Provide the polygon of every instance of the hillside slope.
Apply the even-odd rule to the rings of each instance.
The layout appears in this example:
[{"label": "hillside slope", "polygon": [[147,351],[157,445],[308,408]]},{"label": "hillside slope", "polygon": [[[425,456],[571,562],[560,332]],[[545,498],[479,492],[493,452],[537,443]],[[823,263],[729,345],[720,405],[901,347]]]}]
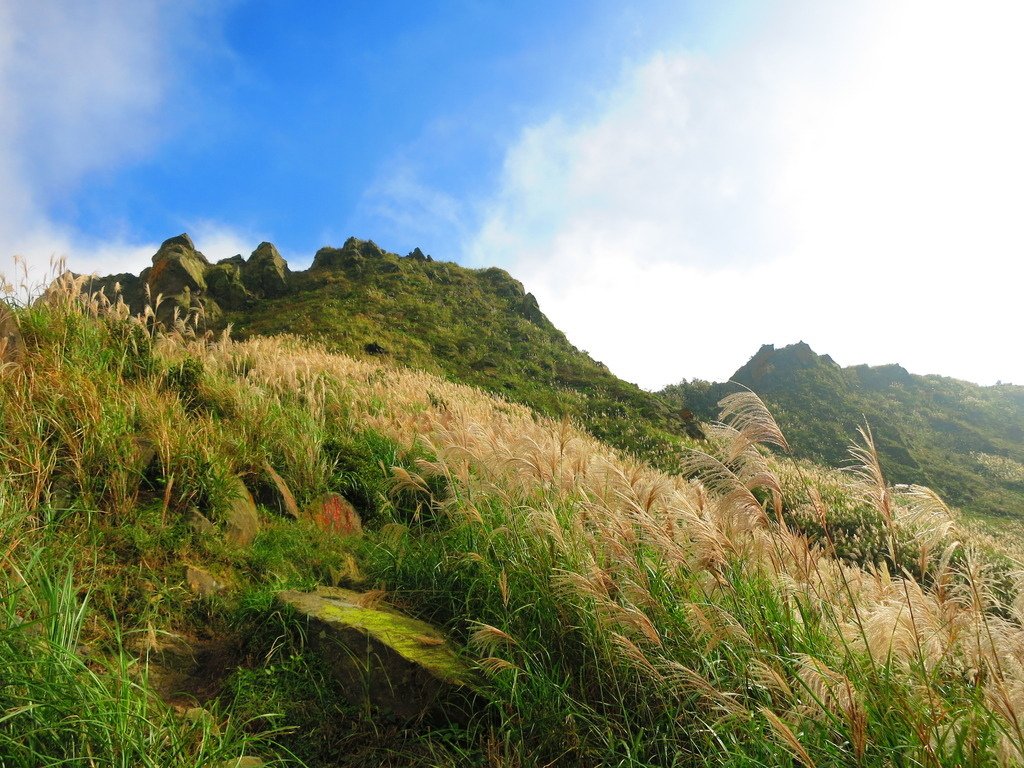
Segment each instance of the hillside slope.
[{"label": "hillside slope", "polygon": [[489,390],[555,418],[570,417],[584,424],[593,435],[667,468],[678,461],[679,436],[698,431],[658,396],[622,380],[574,346],[543,314],[535,298],[504,270],[496,268],[474,270],[430,258],[417,249],[405,257],[385,251],[372,242],[350,238],[342,248],[320,248],[308,270],[292,272],[273,245],[263,242],[247,260],[237,256],[211,265],[186,234],[165,241],[153,258],[153,265],[139,275],[116,275],[91,282],[90,288],[113,296],[116,284],[134,313],[143,312],[149,295],[161,319],[169,323],[174,312],[200,312],[207,327],[219,329],[230,323],[237,338],[289,333],[323,343],[329,350],[411,366]]},{"label": "hillside slope", "polygon": [[[828,355],[818,355],[804,342],[777,349],[767,344],[732,376],[732,381],[753,390],[765,400],[788,435],[795,454],[833,467],[845,461],[845,449],[865,422],[871,427],[889,478],[897,483],[926,483],[959,508],[989,518],[1024,518],[1024,387],[1009,385],[985,387],[951,378],[910,374],[899,365],[839,367]],[[721,397],[740,388],[731,383],[686,382],[666,388],[662,394],[693,410],[702,419],[714,418]]]},{"label": "hillside slope", "polygon": [[[784,440],[756,397],[733,398],[726,421],[690,465],[699,481],[662,473],[610,449],[569,424],[421,371],[338,355],[294,338],[255,337],[243,342],[159,330],[71,286],[1,315],[13,345],[0,354],[0,528],[0,764],[16,768],[52,765],[199,766],[530,766],[662,768],[666,766],[1018,766],[1024,754],[1024,589],[1010,561],[954,522],[924,489],[887,488],[866,445],[860,475],[772,461],[757,444]],[[417,648],[448,646],[475,672],[465,705],[421,721],[375,704],[368,676],[337,678],[339,655],[315,643],[323,629],[279,603],[326,584],[357,589],[360,610],[389,605],[433,626],[414,640]],[[325,513],[324,496],[355,507],[345,526]],[[346,658],[366,670],[376,663],[366,643]],[[406,678],[388,676],[391,699],[415,689]],[[169,662],[187,667],[196,687],[182,689]],[[239,537],[239,502],[254,525]],[[169,653],[170,640],[181,641],[188,653]],[[282,486],[300,511],[287,512]]]}]

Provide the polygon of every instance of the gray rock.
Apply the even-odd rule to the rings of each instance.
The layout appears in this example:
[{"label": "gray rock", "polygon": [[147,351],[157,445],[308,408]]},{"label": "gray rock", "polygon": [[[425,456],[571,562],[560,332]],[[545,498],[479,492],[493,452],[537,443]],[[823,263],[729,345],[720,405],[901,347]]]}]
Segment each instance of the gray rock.
[{"label": "gray rock", "polygon": [[240,477],[232,478],[230,490],[230,499],[223,515],[225,530],[225,536],[228,541],[239,546],[249,546],[261,529],[256,505],[251,494]]},{"label": "gray rock", "polygon": [[244,284],[242,277],[242,267],[238,264],[228,261],[223,261],[205,271],[205,277],[209,293],[223,307],[229,309],[241,309],[254,299]]},{"label": "gray rock", "polygon": [[188,235],[183,234],[164,241],[152,259],[152,266],[141,274],[149,288],[152,301],[155,305],[158,296],[162,296],[162,303],[156,308],[158,319],[168,325],[176,307],[184,314],[193,308],[201,308],[207,312],[211,309],[200,300],[207,289],[205,273],[210,264],[203,254],[197,251]]},{"label": "gray rock", "polygon": [[275,297],[280,296],[287,292],[289,270],[287,264],[274,245],[268,242],[263,242],[256,249],[242,268],[242,279],[247,289],[256,296],[263,297]]}]

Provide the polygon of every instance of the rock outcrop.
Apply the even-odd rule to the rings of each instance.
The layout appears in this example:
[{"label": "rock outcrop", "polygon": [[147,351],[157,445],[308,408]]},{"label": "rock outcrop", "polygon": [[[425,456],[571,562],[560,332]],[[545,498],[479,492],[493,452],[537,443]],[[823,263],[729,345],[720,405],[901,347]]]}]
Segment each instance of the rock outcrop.
[{"label": "rock outcrop", "polygon": [[249,546],[261,529],[256,505],[251,494],[240,477],[234,477],[231,482],[230,492],[231,497],[223,514],[223,518],[225,538],[230,542],[239,546]]},{"label": "rock outcrop", "polygon": [[258,298],[271,298],[283,295],[287,292],[289,271],[287,264],[274,245],[268,242],[262,242],[251,255],[241,268],[241,279],[246,289],[254,296]]},{"label": "rock outcrop", "polygon": [[403,718],[446,717],[453,720],[461,719],[472,691],[473,675],[470,669],[453,651],[442,634],[433,626],[405,615],[391,608],[369,605],[364,594],[345,589],[322,587],[311,593],[288,591],[278,593],[278,601],[308,628],[307,639],[311,647],[321,656],[330,673],[338,679],[354,704],[369,704]]}]

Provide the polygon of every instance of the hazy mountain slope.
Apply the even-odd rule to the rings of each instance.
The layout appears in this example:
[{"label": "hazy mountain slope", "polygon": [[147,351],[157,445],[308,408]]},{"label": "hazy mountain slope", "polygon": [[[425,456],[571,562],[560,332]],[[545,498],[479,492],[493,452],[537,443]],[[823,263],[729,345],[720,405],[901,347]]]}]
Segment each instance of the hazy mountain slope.
[{"label": "hazy mountain slope", "polygon": [[569,416],[582,422],[594,435],[664,466],[674,464],[679,436],[692,429],[663,399],[615,376],[606,367],[572,345],[542,313],[535,298],[504,270],[494,268],[475,270],[428,258],[417,249],[405,257],[384,251],[373,242],[350,238],[342,248],[321,248],[307,271],[292,272],[272,244],[262,243],[247,260],[237,256],[212,265],[185,234],[165,241],[153,258],[153,265],[139,276],[117,275],[92,282],[111,296],[116,282],[132,311],[143,312],[148,287],[151,304],[163,296],[156,313],[168,324],[174,312],[202,311],[207,326],[220,329],[230,323],[235,337],[289,333],[317,340],[331,350],[361,357],[374,357],[436,373],[498,393],[553,417]]},{"label": "hazy mountain slope", "polygon": [[[803,342],[779,349],[766,344],[731,379],[759,393],[772,410],[797,454],[835,467],[846,460],[845,446],[855,437],[857,427],[867,422],[873,431],[888,476],[894,482],[928,484],[952,503],[984,516],[1024,516],[1024,387],[1009,385],[985,387],[945,377],[913,375],[898,365],[840,367],[828,356],[817,355]],[[667,388],[662,394],[693,410],[702,420],[714,417],[717,402],[724,394],[739,389],[733,384],[684,383]]]}]

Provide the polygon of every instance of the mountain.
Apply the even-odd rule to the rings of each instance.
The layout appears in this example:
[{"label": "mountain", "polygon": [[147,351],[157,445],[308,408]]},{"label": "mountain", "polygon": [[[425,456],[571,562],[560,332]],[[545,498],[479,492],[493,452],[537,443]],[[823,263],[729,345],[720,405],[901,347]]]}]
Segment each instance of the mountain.
[{"label": "mountain", "polygon": [[865,423],[871,427],[889,482],[928,484],[949,502],[980,516],[1000,518],[1024,516],[1024,387],[1011,385],[982,386],[942,376],[912,374],[898,365],[840,367],[829,356],[816,354],[805,342],[779,348],[766,344],[732,376],[731,383],[686,382],[666,388],[661,394],[705,420],[715,418],[719,398],[744,386],[759,394],[776,417],[796,455],[831,466],[841,466],[847,459],[845,448]]},{"label": "mountain", "polygon": [[196,314],[207,328],[222,329],[230,324],[235,338],[288,333],[316,341],[330,351],[387,360],[471,384],[529,406],[546,416],[574,418],[600,439],[668,468],[677,464],[680,435],[700,436],[699,428],[662,398],[614,376],[606,367],[575,347],[544,315],[533,295],[501,268],[469,269],[425,255],[418,247],[405,257],[385,251],[372,241],[349,238],[341,248],[325,247],[316,252],[309,270],[292,271],[272,243],[262,242],[246,260],[240,255],[211,264],[186,233],[166,240],[140,275],[123,274],[92,280],[88,290],[102,290],[110,298],[117,290],[135,314],[143,312],[149,302],[166,326],[178,315]]}]

